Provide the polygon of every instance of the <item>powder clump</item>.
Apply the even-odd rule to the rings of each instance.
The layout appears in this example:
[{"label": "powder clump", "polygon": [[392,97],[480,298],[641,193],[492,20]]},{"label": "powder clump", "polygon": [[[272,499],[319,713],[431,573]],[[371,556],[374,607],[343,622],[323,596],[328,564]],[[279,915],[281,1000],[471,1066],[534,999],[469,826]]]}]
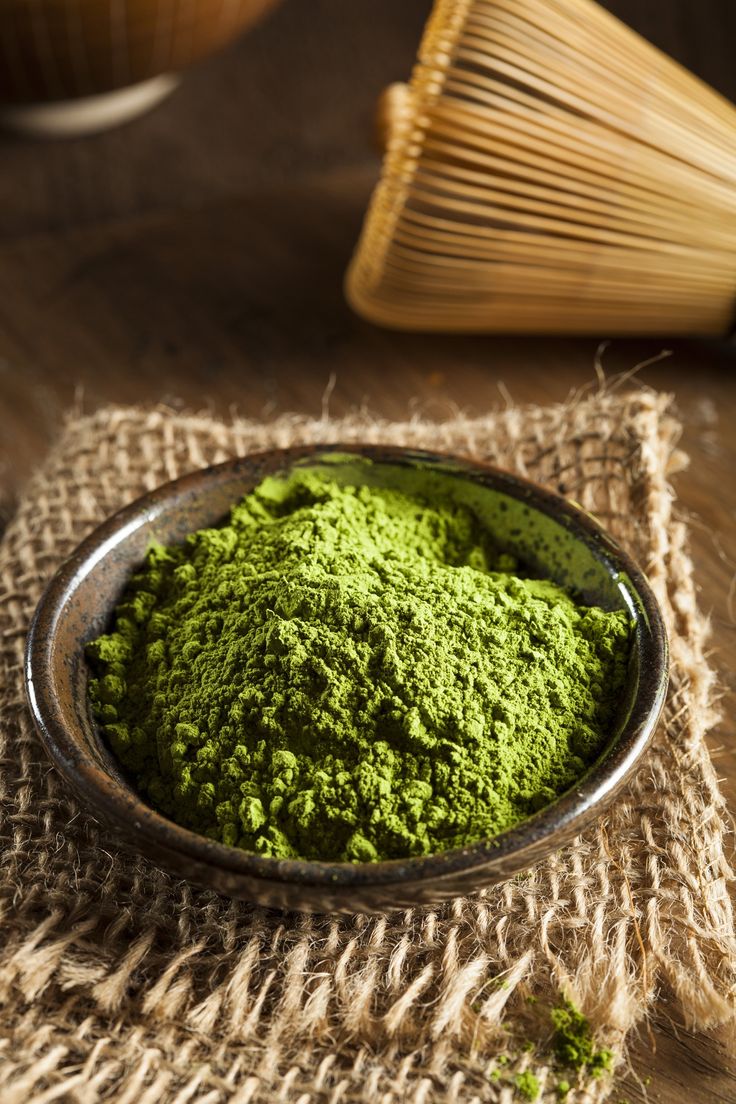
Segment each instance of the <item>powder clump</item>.
[{"label": "powder clump", "polygon": [[89,644],[91,705],[112,748],[148,801],[177,822],[214,839],[273,857],[361,861],[424,855],[495,835],[567,791],[597,756],[609,733],[625,677],[631,627],[628,614],[581,606],[550,581],[520,577],[518,564],[496,546],[470,509],[455,503],[370,485],[343,486],[321,471],[304,469],[284,479],[268,478],[233,509],[228,524],[192,534],[181,547],[153,546],[115,611],[113,631]]},{"label": "powder clump", "polygon": [[555,1031],[552,1041],[552,1049],[559,1063],[568,1068],[577,1071],[586,1070],[592,1077],[599,1077],[611,1069],[614,1056],[610,1049],[596,1047],[590,1024],[586,1017],[569,1001],[566,1001],[559,1007],[551,1010],[551,1016]]},{"label": "powder clump", "polygon": [[523,1099],[531,1104],[538,1099],[540,1091],[540,1082],[534,1073],[528,1070],[516,1075],[514,1079],[514,1085],[518,1093]]}]

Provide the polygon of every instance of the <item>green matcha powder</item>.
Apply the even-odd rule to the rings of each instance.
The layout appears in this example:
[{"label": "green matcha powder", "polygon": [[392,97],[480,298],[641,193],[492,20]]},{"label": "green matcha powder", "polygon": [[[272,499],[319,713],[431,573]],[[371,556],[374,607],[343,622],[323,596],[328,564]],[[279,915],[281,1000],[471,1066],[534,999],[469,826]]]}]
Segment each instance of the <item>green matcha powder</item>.
[{"label": "green matcha powder", "polygon": [[109,743],[144,797],[176,822],[224,843],[278,858],[366,861],[428,854],[493,836],[539,809],[570,788],[597,756],[609,733],[625,676],[630,636],[628,614],[581,606],[550,581],[522,577],[517,562],[496,547],[471,511],[450,501],[430,503],[417,495],[369,486],[343,486],[315,470],[298,470],[285,480],[267,479],[233,509],[228,524],[192,534],[182,547],[153,546],[115,612],[113,631],[89,644],[91,704]]}]

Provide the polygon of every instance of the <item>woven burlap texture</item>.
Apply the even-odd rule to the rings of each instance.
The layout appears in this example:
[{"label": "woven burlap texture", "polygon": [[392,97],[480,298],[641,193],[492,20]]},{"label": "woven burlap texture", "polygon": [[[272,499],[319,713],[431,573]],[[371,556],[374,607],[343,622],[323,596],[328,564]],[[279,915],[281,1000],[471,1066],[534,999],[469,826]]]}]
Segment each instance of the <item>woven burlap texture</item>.
[{"label": "woven burlap texture", "polygon": [[[623,1054],[626,1033],[643,1018],[663,985],[672,992],[692,1024],[704,1028],[733,1021],[736,984],[736,942],[728,891],[732,876],[724,851],[723,807],[703,738],[712,718],[713,677],[704,659],[705,622],[696,607],[684,525],[675,516],[667,477],[679,430],[664,396],[642,390],[623,395],[603,391],[561,406],[508,409],[479,418],[457,416],[443,424],[379,422],[368,418],[223,422],[165,410],[109,409],[72,421],[27,492],[3,540],[1,558],[2,947],[0,953],[0,1099],[6,1104],[113,1101],[117,1104],[200,1104],[477,1101],[518,1101],[513,1074],[530,1067],[540,1077],[543,1100],[552,1102],[560,1075],[548,1058],[549,1008],[564,992],[586,1011],[600,1041]],[[671,641],[672,678],[665,722],[635,782],[599,825],[524,876],[445,906],[378,917],[333,918],[269,912],[198,890],[117,849],[116,841],[80,807],[49,763],[33,731],[23,692],[23,638],[42,587],[57,565],[95,524],[143,491],[199,466],[271,446],[335,440],[382,442],[436,448],[491,460],[570,495],[598,516],[645,567],[664,610]],[[578,1079],[567,1101],[602,1101],[611,1090],[611,1079]]]}]

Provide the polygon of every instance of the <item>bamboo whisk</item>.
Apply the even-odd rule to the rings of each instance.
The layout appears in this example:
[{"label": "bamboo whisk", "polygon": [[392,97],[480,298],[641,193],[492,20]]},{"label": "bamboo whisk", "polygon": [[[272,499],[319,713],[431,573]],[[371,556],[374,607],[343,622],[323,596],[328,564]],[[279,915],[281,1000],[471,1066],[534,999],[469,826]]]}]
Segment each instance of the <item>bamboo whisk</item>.
[{"label": "bamboo whisk", "polygon": [[736,303],[736,108],[591,0],[435,0],[410,85],[391,86],[378,117],[387,143],[384,164],[346,280],[347,299],[360,314],[384,326],[427,331],[720,334],[732,325]]}]

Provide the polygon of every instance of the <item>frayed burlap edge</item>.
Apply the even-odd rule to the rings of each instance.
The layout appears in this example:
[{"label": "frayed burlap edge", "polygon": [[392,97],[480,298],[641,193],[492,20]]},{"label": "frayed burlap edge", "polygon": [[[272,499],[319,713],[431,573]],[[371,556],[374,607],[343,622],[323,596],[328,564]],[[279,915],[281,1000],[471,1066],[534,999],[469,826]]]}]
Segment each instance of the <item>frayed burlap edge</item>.
[{"label": "frayed burlap edge", "polygon": [[[697,609],[684,525],[675,517],[667,476],[679,430],[666,396],[639,390],[624,396],[605,391],[560,407],[521,408],[429,426],[419,418],[397,425],[360,416],[340,420],[285,417],[267,425],[154,410],[109,409],[72,422],[27,491],[0,550],[0,702],[3,866],[0,881],[3,945],[0,955],[0,1098],[6,1104],[114,1101],[118,1104],[370,1101],[513,1101],[515,1075],[529,1068],[540,1078],[543,1101],[554,1101],[561,1073],[549,1059],[549,1006],[566,993],[587,1012],[599,1042],[623,1055],[626,1033],[645,1017],[661,986],[672,990],[690,1024],[703,1028],[734,1022],[736,945],[728,886],[733,876],[724,853],[723,805],[703,739],[713,718],[713,676],[703,657],[707,623]],[[48,575],[92,526],[140,492],[187,470],[260,448],[327,440],[388,442],[441,449],[489,459],[558,488],[598,515],[645,567],[664,610],[671,641],[672,681],[664,724],[640,774],[603,822],[523,877],[436,909],[413,910],[385,917],[330,918],[270,913],[202,892],[118,851],[115,841],[79,807],[44,756],[30,723],[22,688],[22,648],[29,618]],[[605,1100],[612,1080],[573,1079],[569,1102]]]}]

